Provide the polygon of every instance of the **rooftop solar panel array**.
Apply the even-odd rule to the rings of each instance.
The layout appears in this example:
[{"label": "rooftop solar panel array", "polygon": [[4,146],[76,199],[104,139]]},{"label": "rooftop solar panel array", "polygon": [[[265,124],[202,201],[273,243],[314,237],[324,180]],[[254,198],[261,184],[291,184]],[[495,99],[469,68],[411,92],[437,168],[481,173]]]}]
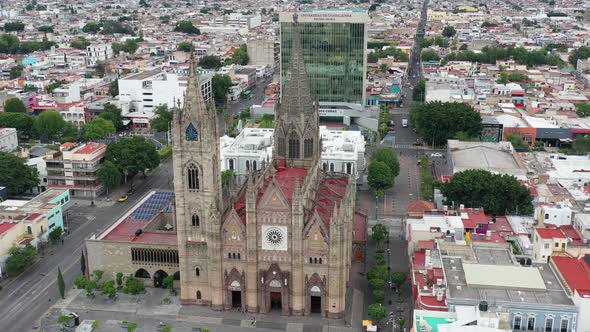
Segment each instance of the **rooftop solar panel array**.
[{"label": "rooftop solar panel array", "polygon": [[157,192],[153,195],[131,214],[131,218],[135,220],[141,220],[148,221],[155,217],[162,209],[166,207],[174,197],[174,192]]}]

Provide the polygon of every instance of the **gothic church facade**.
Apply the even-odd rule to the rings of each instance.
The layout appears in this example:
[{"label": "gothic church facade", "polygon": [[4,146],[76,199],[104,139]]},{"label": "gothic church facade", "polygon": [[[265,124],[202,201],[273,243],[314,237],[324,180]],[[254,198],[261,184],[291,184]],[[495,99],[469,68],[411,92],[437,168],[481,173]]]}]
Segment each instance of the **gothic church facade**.
[{"label": "gothic church facade", "polygon": [[321,151],[318,105],[312,100],[302,54],[300,36],[296,32],[293,39],[293,51],[282,99],[276,115],[275,158],[259,170],[252,172],[242,186],[230,194],[222,184],[216,110],[203,99],[192,62],[189,81],[183,109],[174,114],[173,125],[175,206],[180,276],[181,299],[184,304],[207,305],[216,310],[238,308],[244,312],[263,313],[276,310],[285,315],[306,315],[316,312],[327,318],[343,318],[345,309],[347,284],[354,261],[363,261],[366,236],[366,215],[355,210],[355,181],[349,175],[323,171],[318,163]]}]

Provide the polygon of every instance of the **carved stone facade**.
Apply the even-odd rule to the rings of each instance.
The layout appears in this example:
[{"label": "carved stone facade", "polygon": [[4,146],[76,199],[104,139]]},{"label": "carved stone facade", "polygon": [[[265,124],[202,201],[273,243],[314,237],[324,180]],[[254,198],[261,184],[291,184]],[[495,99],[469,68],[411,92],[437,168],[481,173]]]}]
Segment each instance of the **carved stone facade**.
[{"label": "carved stone facade", "polygon": [[176,197],[176,217],[181,286],[181,299],[183,303],[208,305],[217,310],[227,310],[234,308],[253,313],[266,313],[272,310],[280,311],[284,315],[306,315],[317,313],[329,318],[340,318],[344,317],[346,288],[353,259],[353,244],[364,247],[366,232],[366,216],[355,211],[355,181],[347,174],[323,172],[319,164],[320,146],[318,105],[311,100],[298,34],[295,35],[293,55],[282,101],[277,114],[276,151],[281,151],[264,169],[251,173],[243,186],[230,197],[224,196],[219,169],[219,148],[215,108],[205,103],[200,93],[198,81],[192,63],[184,110],[175,113],[173,121],[174,156],[174,181]]}]

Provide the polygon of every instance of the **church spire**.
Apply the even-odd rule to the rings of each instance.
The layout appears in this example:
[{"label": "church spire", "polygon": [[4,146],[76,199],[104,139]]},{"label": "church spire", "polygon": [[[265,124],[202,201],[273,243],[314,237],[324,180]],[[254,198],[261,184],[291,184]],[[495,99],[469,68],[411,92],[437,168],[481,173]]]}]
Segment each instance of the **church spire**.
[{"label": "church spire", "polygon": [[291,55],[283,88],[281,101],[276,113],[275,138],[275,158],[287,161],[287,167],[302,167],[311,168],[319,158],[320,149],[319,126],[319,113],[318,104],[313,101],[311,94],[310,85],[304,61],[304,56],[301,32],[301,26],[298,19],[298,15],[294,12],[291,30],[292,40]]}]

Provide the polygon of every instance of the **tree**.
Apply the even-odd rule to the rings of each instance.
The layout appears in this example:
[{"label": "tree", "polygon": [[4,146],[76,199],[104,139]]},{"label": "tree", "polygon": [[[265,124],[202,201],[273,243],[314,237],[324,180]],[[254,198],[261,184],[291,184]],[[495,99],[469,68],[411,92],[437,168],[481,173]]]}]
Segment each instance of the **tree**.
[{"label": "tree", "polygon": [[385,295],[383,290],[373,290],[372,294],[372,298],[374,302],[381,303],[384,301]]},{"label": "tree", "polygon": [[447,140],[455,137],[458,132],[462,132],[469,137],[476,137],[480,135],[482,128],[480,112],[475,111],[471,106],[460,103],[438,102],[430,102],[415,105],[410,114],[410,119],[418,134],[425,142],[431,143],[436,146],[440,146],[446,144]]},{"label": "tree", "polygon": [[61,238],[63,233],[63,229],[62,228],[58,226],[59,227],[55,227],[48,235],[49,238],[52,243],[57,243]]},{"label": "tree", "polygon": [[579,137],[575,138],[572,147],[575,153],[579,155],[584,155],[589,153],[590,151],[590,137],[588,136],[582,136],[584,137]]},{"label": "tree", "polygon": [[10,195],[17,195],[37,186],[39,183],[38,170],[25,164],[26,160],[10,153],[4,152],[0,152],[0,185],[7,187],[8,193]]},{"label": "tree", "polygon": [[486,213],[496,215],[506,215],[510,214],[525,215],[529,215],[533,213],[532,197],[528,188],[522,185],[515,177],[508,175],[493,174],[488,171],[479,169],[473,169],[456,173],[450,182],[444,183],[441,186],[442,193],[446,198],[446,203],[463,204],[468,207],[482,207]]},{"label": "tree", "polygon": [[20,65],[14,65],[10,70],[10,78],[13,79],[17,79],[15,78],[21,77],[24,70],[24,66]]},{"label": "tree", "polygon": [[60,267],[58,266],[57,284],[61,298],[64,299],[65,297],[65,284],[64,280]]},{"label": "tree", "polygon": [[394,286],[395,284],[399,292],[399,288],[405,283],[407,279],[407,275],[403,272],[392,272],[390,278]]},{"label": "tree", "polygon": [[125,282],[125,286],[122,291],[126,294],[130,294],[135,295],[142,293],[145,289],[143,282],[133,277],[128,277]]},{"label": "tree", "polygon": [[168,109],[168,106],[165,104],[161,104],[156,107],[154,111],[155,116],[151,119],[150,123],[150,127],[155,130],[159,132],[167,132],[170,128],[170,124],[172,120],[173,116],[173,111]]},{"label": "tree", "polygon": [[199,29],[195,27],[191,21],[183,20],[176,22],[174,29],[175,32],[181,32],[189,34],[194,34],[199,35],[200,33]]},{"label": "tree", "polygon": [[108,136],[115,133],[115,128],[112,122],[103,118],[99,117],[91,121],[84,127],[84,131],[83,136],[85,140],[92,141],[104,139]]},{"label": "tree", "polygon": [[96,174],[99,179],[104,187],[106,188],[107,192],[107,197],[109,193],[109,190],[115,187],[121,183],[121,173],[117,167],[110,161],[105,161],[99,168]]},{"label": "tree", "polygon": [[118,82],[118,80],[114,80],[110,85],[108,91],[110,96],[115,97],[119,95]]},{"label": "tree", "polygon": [[5,262],[5,266],[6,272],[10,275],[16,275],[22,272],[27,268],[34,263],[37,257],[37,250],[33,247],[29,245],[23,248],[19,247],[12,247],[9,251],[9,256]]},{"label": "tree", "polygon": [[233,54],[231,59],[231,63],[241,65],[247,65],[249,61],[249,58],[246,44],[242,44],[239,48],[235,50]]},{"label": "tree", "polygon": [[375,304],[372,304],[368,306],[368,314],[370,318],[374,320],[379,321],[384,318],[387,314],[385,307],[379,303]]},{"label": "tree", "polygon": [[101,34],[105,35],[120,34],[124,34],[133,35],[135,34],[131,26],[128,25],[118,21],[108,20],[102,24],[102,27]]},{"label": "tree", "polygon": [[120,288],[123,286],[123,274],[122,272],[118,272],[116,275],[116,279],[117,287]]},{"label": "tree", "polygon": [[182,41],[177,45],[177,49],[178,51],[191,52],[191,51],[193,47],[192,43],[189,41]]},{"label": "tree", "polygon": [[149,5],[146,0],[140,0],[139,2],[139,6],[142,7],[146,8],[150,6]]},{"label": "tree", "polygon": [[129,39],[125,41],[125,42],[122,46],[122,50],[130,54],[134,54],[137,50],[139,48],[138,41],[135,39]]},{"label": "tree", "polygon": [[15,128],[20,139],[28,139],[30,135],[34,125],[35,121],[35,117],[31,115],[23,113],[16,113],[0,112],[0,128]]},{"label": "tree", "polygon": [[432,49],[423,49],[421,53],[421,57],[422,61],[428,62],[431,61],[438,61],[441,59],[440,58],[436,51]]},{"label": "tree", "polygon": [[52,140],[56,139],[61,136],[66,126],[66,122],[65,121],[59,112],[52,110],[46,110],[41,113],[36,119],[34,127],[35,132],[42,138],[46,140]]},{"label": "tree", "polygon": [[426,81],[423,79],[419,81],[418,82],[414,88],[412,94],[412,99],[415,101],[424,102],[425,98],[426,90]]},{"label": "tree", "polygon": [[508,134],[507,136],[507,140],[512,144],[515,149],[527,152],[531,151],[530,150],[530,146],[520,135],[516,134]]},{"label": "tree", "polygon": [[80,37],[74,40],[70,43],[70,47],[82,50],[86,50],[86,49],[91,43],[87,39],[83,37]]},{"label": "tree", "polygon": [[100,31],[100,25],[96,22],[87,22],[82,29],[82,31],[86,33],[95,34]]},{"label": "tree", "polygon": [[367,273],[368,280],[378,279],[383,280],[389,279],[388,278],[388,274],[387,267],[384,265],[377,265],[370,269]]},{"label": "tree", "polygon": [[589,58],[590,56],[590,48],[586,46],[582,46],[577,49],[573,50],[568,59],[570,63],[574,65],[575,67],[577,64],[577,60],[579,59],[584,60]]},{"label": "tree", "polygon": [[486,21],[485,21],[481,24],[481,28],[493,27],[497,27],[497,24]]},{"label": "tree", "polygon": [[590,116],[590,103],[586,102],[584,102],[576,105],[576,112],[579,118],[580,117],[586,117]]},{"label": "tree", "polygon": [[376,11],[377,7],[378,7],[377,4],[371,4],[368,10],[369,12],[372,11]]},{"label": "tree", "polygon": [[379,68],[382,73],[386,73],[387,71],[387,64],[383,63],[382,63]]},{"label": "tree", "polygon": [[16,35],[10,34],[5,34],[7,33],[0,35],[0,53],[15,54],[19,51],[20,42],[18,37]]},{"label": "tree", "polygon": [[442,32],[442,36],[449,38],[455,36],[456,32],[455,28],[452,26],[446,26],[443,30]]},{"label": "tree", "polygon": [[8,98],[4,103],[4,110],[5,112],[20,113],[26,113],[26,108],[24,104],[21,99],[17,98]]},{"label": "tree", "polygon": [[123,129],[124,127],[122,114],[122,110],[115,105],[110,103],[108,103],[104,105],[104,111],[99,114],[99,117],[103,119],[111,121],[117,131]]},{"label": "tree", "polygon": [[225,102],[226,98],[226,94],[229,88],[231,87],[232,83],[231,79],[229,75],[225,75],[215,74],[212,79],[212,86],[214,94],[215,100],[221,102]]},{"label": "tree", "polygon": [[372,160],[384,162],[390,169],[394,178],[398,176],[400,171],[399,159],[396,153],[390,148],[385,147],[381,147],[373,151],[371,158]]},{"label": "tree", "polygon": [[86,273],[86,262],[84,252],[82,252],[80,261],[81,271],[83,275]]},{"label": "tree", "polygon": [[48,25],[44,25],[37,28],[37,29],[39,32],[52,33],[54,32],[54,26]]},{"label": "tree", "polygon": [[368,183],[372,190],[376,193],[382,192],[385,189],[392,187],[394,183],[394,178],[391,169],[384,162],[378,161],[371,161],[368,168]]},{"label": "tree", "polygon": [[199,62],[199,66],[205,69],[217,69],[222,67],[221,59],[217,56],[212,55],[209,55],[202,57]]},{"label": "tree", "polygon": [[23,31],[25,27],[25,24],[21,22],[6,22],[4,25],[4,31],[8,32],[15,31]]},{"label": "tree", "polygon": [[369,280],[369,286],[374,290],[383,290],[385,286],[385,280],[377,278],[374,278]]},{"label": "tree", "polygon": [[153,143],[142,136],[134,136],[130,138],[121,138],[118,142],[114,142],[108,145],[105,159],[110,161],[124,174],[131,177],[142,172],[145,177],[145,171],[156,168],[160,162],[160,157]]},{"label": "tree", "polygon": [[377,247],[381,247],[383,242],[388,235],[388,232],[386,227],[382,224],[375,224],[372,228],[372,240],[377,243]]},{"label": "tree", "polygon": [[113,280],[110,280],[103,283],[101,290],[103,295],[105,295],[109,296],[107,297],[112,299],[116,297],[116,291],[117,291],[115,287],[114,282]]},{"label": "tree", "polygon": [[462,44],[459,49],[460,50],[468,50],[468,45],[466,44]]},{"label": "tree", "polygon": [[172,275],[169,275],[163,279],[163,284],[165,289],[167,289],[171,291],[173,290],[173,282],[174,280]]}]

